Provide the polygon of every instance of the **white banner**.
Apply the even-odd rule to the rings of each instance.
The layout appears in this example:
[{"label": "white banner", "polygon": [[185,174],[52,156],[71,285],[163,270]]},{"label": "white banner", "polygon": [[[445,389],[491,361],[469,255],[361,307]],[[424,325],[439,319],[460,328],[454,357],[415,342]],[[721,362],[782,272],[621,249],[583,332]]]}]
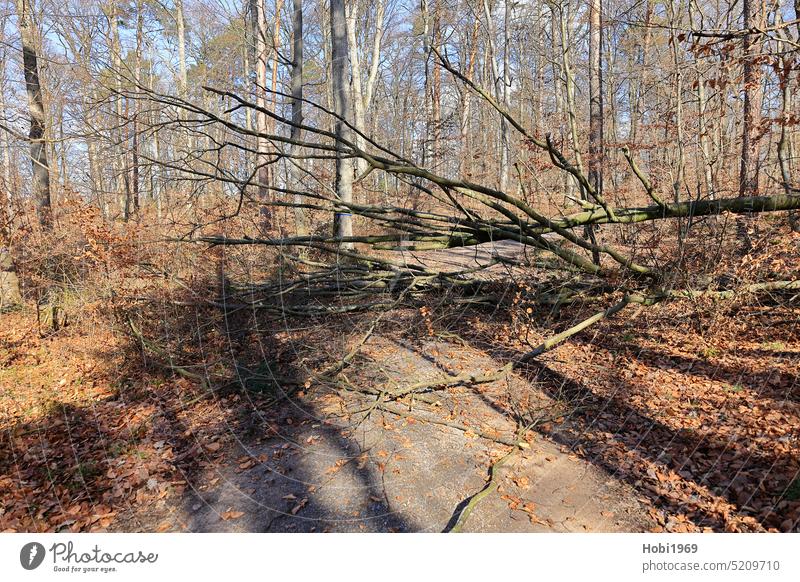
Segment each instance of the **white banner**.
[{"label": "white banner", "polygon": [[150,580],[210,580],[247,582],[244,576],[257,580],[382,580],[412,582],[432,580],[454,581],[597,580],[799,580],[800,534],[343,534],[1,534],[0,539],[0,581],[81,580],[135,581]]}]

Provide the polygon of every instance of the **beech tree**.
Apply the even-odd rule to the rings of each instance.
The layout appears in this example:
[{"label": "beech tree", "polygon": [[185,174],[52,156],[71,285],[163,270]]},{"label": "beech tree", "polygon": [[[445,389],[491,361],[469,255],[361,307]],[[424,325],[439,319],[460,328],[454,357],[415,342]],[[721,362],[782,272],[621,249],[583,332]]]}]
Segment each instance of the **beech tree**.
[{"label": "beech tree", "polygon": [[26,91],[28,99],[28,111],[30,122],[28,137],[30,148],[30,159],[32,170],[31,191],[35,200],[40,223],[43,227],[50,228],[52,223],[50,180],[50,170],[48,160],[46,138],[46,121],[44,101],[39,72],[38,55],[38,34],[35,28],[30,0],[16,0],[18,27],[22,45],[23,67]]}]

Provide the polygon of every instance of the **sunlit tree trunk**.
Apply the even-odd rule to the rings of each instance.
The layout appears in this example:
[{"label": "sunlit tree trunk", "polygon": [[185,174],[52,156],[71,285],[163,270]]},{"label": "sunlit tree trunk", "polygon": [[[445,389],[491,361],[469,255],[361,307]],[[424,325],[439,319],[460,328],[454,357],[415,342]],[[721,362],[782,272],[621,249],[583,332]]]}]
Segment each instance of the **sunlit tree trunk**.
[{"label": "sunlit tree trunk", "polygon": [[[510,56],[511,48],[511,27],[514,4],[511,0],[504,0],[504,28],[503,39],[504,43],[503,54],[502,102],[504,107],[510,108],[511,74]],[[510,128],[506,119],[502,117],[500,126],[501,138],[500,173],[500,191],[507,191],[508,187],[510,156],[511,145],[510,144]]]},{"label": "sunlit tree trunk", "polygon": [[[283,7],[283,0],[276,0],[272,36],[272,44],[271,51],[272,59],[270,68],[271,86],[271,97],[270,101],[271,105],[270,109],[274,114],[277,110],[277,96],[279,53],[278,55],[280,41],[281,27],[281,11]],[[269,128],[271,133],[274,131],[275,125],[274,120],[270,120]]]},{"label": "sunlit tree trunk", "polygon": [[[348,0],[347,19],[348,53],[352,72],[350,81],[351,89],[354,125],[359,132],[365,133],[365,115],[359,52],[358,33],[358,0]],[[366,169],[366,162],[362,158],[356,161],[356,174],[361,175]],[[364,138],[357,134],[354,139],[360,148],[364,147]]]},{"label": "sunlit tree trunk", "polygon": [[257,169],[256,173],[258,198],[261,203],[260,209],[262,228],[266,230],[271,227],[271,213],[268,206],[270,174],[268,163],[269,143],[265,136],[269,128],[267,116],[264,111],[267,107],[267,73],[269,54],[266,39],[267,34],[265,17],[264,0],[251,0],[251,16],[253,20],[253,31],[255,50],[255,84],[256,104],[260,110],[255,111],[257,137],[256,142],[257,155],[256,159]]},{"label": "sunlit tree trunk", "polygon": [[36,203],[39,221],[42,226],[49,229],[52,225],[50,174],[45,140],[46,130],[46,118],[39,74],[37,46],[37,34],[34,28],[30,0],[16,0],[18,23],[23,52],[23,69],[28,100],[28,109],[30,121],[30,128],[28,136],[32,169],[32,194]]},{"label": "sunlit tree trunk", "polygon": [[[138,216],[140,208],[140,173],[139,154],[140,100],[134,100],[134,109],[132,123],[132,159],[131,182],[131,197],[132,213]],[[136,35],[135,58],[135,68],[136,82],[140,84],[142,77],[142,51],[144,39],[143,36],[143,7],[138,0],[136,6]]]},{"label": "sunlit tree trunk", "polygon": [[[9,306],[18,304],[22,302],[19,281],[11,252],[12,218],[11,199],[11,161],[9,153],[7,132],[0,130],[0,141],[2,168],[2,182],[0,186],[0,313]],[[6,107],[5,98],[6,82],[5,73],[6,69],[5,52],[1,52],[0,57],[0,119],[6,120]],[[5,23],[3,19],[0,23],[0,42],[4,42],[4,29]]]},{"label": "sunlit tree trunk", "polygon": [[[337,143],[335,186],[335,192],[340,201],[348,204],[352,202],[353,171],[352,160],[344,156],[342,139],[350,139],[350,132],[343,120],[349,118],[351,109],[348,86],[348,76],[349,70],[346,22],[344,0],[330,0],[331,71],[334,111],[338,115],[334,127]],[[348,206],[342,206],[334,214],[334,235],[340,238],[353,236],[352,215]],[[352,248],[352,243],[342,243],[343,248]]]},{"label": "sunlit tree trunk", "polygon": [[588,176],[591,184],[598,193],[602,194],[603,182],[603,139],[604,135],[603,126],[603,84],[601,55],[602,51],[602,43],[601,0],[590,0],[589,7],[589,139]]},{"label": "sunlit tree trunk", "polygon": [[[742,142],[739,178],[739,196],[755,196],[759,190],[760,138],[761,109],[763,100],[762,71],[757,58],[761,44],[761,33],[743,35],[743,95]],[[746,32],[755,28],[763,29],[765,18],[765,9],[763,0],[742,0],[743,25]]]},{"label": "sunlit tree trunk", "polygon": [[187,76],[186,47],[185,19],[184,14],[183,0],[175,0],[175,16],[177,35],[179,66],[179,76],[178,81],[179,95],[184,99],[187,95],[188,80]]},{"label": "sunlit tree trunk", "polygon": [[[299,126],[303,123],[303,68],[304,48],[302,0],[293,0],[292,13],[293,39],[291,79],[292,110],[292,118],[291,139],[296,140],[302,140],[302,131]],[[301,162],[297,157],[300,152],[300,147],[293,144],[290,152],[293,158],[290,162],[290,176],[291,188],[297,191],[301,190],[302,169]],[[299,194],[294,194],[294,201],[296,206],[294,210],[295,220],[295,230],[298,235],[304,235],[308,233],[308,227],[304,210],[298,205],[303,203],[303,197]]]},{"label": "sunlit tree trunk", "polygon": [[[468,173],[471,171],[471,160],[474,153],[471,151],[470,134],[470,121],[472,97],[472,92],[467,88],[463,88],[461,92],[461,106],[459,128],[460,132],[461,154],[459,158],[459,172]],[[466,68],[464,72],[465,76],[469,81],[473,80],[478,47],[478,34],[480,26],[480,19],[477,11],[475,12],[469,43],[467,50],[468,54]]]}]

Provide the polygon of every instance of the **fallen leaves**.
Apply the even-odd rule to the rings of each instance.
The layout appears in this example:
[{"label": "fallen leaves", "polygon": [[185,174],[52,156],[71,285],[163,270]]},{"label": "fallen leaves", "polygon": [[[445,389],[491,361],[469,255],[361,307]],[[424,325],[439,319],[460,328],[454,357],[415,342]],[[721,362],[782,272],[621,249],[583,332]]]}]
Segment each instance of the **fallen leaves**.
[{"label": "fallen leaves", "polygon": [[522,489],[528,488],[530,484],[529,478],[525,476],[518,476],[512,478],[512,482],[518,487]]},{"label": "fallen leaves", "polygon": [[237,511],[230,509],[220,514],[221,519],[225,521],[233,520],[241,518],[245,513],[241,511]]},{"label": "fallen leaves", "polygon": [[292,508],[290,512],[292,515],[296,515],[302,508],[306,506],[308,502],[308,498],[303,498]]}]

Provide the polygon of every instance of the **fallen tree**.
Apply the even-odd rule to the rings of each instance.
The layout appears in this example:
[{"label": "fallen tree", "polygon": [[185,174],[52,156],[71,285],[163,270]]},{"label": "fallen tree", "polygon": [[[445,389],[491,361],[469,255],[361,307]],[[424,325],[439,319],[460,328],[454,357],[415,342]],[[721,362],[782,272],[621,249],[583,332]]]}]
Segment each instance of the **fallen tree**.
[{"label": "fallen tree", "polygon": [[[582,189],[581,211],[565,215],[548,216],[530,200],[520,175],[521,196],[458,177],[446,176],[419,165],[361,132],[345,118],[312,101],[302,101],[323,117],[347,126],[349,131],[337,133],[281,115],[229,91],[205,86],[205,90],[230,106],[220,114],[183,99],[138,86],[128,97],[148,100],[176,113],[171,123],[182,126],[190,124],[210,143],[206,156],[166,165],[191,179],[217,181],[238,189],[238,213],[250,187],[272,192],[281,199],[258,202],[272,207],[361,217],[360,233],[341,237],[339,233],[275,237],[255,236],[191,235],[176,240],[218,246],[260,245],[279,249],[282,259],[297,265],[297,277],[233,288],[223,302],[226,308],[269,309],[278,317],[380,311],[397,307],[400,292],[412,298],[433,289],[454,288],[479,296],[482,286],[478,274],[496,265],[514,262],[497,254],[482,265],[451,269],[435,268],[425,251],[477,247],[485,243],[511,241],[544,257],[539,266],[551,276],[540,283],[543,297],[553,287],[579,288],[582,296],[596,292],[614,303],[520,355],[512,365],[521,366],[562,342],[633,303],[645,306],[677,298],[695,298],[705,294],[723,299],[737,294],[734,290],[671,288],[674,279],[658,262],[625,249],[611,238],[585,234],[608,224],[625,228],[639,223],[730,214],[747,215],[800,210],[800,196],[790,190],[770,196],[665,201],[626,148],[622,150],[632,176],[653,203],[646,206],[614,207],[611,196],[598,192],[581,168],[556,147],[550,136],[536,137],[486,91],[462,74],[438,51],[439,64],[491,107],[520,134],[523,143],[546,154],[553,168],[570,176]],[[430,201],[432,209],[384,204],[366,204],[340,198],[324,188],[297,190],[297,182],[264,184],[256,181],[256,169],[243,178],[222,163],[226,149],[265,157],[249,143],[257,139],[273,146],[265,163],[298,165],[309,160],[332,165],[345,159],[359,160],[366,169],[356,180],[356,184],[377,171]],[[266,133],[237,123],[235,115],[242,108],[272,118],[285,132]],[[798,281],[758,281],[749,287],[750,293],[797,290]],[[322,258],[311,261],[309,251]],[[212,125],[225,131],[210,132]],[[462,378],[445,380],[462,384]]]}]

